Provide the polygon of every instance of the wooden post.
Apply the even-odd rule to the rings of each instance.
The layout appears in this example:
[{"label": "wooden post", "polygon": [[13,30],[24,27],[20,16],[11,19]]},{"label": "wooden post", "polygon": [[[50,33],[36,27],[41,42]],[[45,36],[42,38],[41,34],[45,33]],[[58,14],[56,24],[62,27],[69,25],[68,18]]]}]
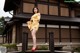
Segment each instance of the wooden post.
[{"label": "wooden post", "polygon": [[61,25],[59,25],[59,41],[61,44]]},{"label": "wooden post", "polygon": [[53,32],[50,32],[49,35],[49,48],[51,53],[54,53],[54,36]]},{"label": "wooden post", "polygon": [[21,43],[22,41],[22,27],[23,29],[22,24],[21,22],[17,23],[16,24],[16,40],[14,40],[18,43]]},{"label": "wooden post", "polygon": [[7,31],[6,36],[5,43],[8,43],[8,37],[7,39],[8,35],[7,33],[8,33]]},{"label": "wooden post", "polygon": [[4,43],[4,35],[2,35],[3,39],[3,45]]},{"label": "wooden post", "polygon": [[70,38],[70,42],[72,42],[71,30],[71,26],[69,24],[69,30],[70,36],[69,34]]},{"label": "wooden post", "polygon": [[69,8],[68,6],[69,12],[69,17],[71,17],[71,5],[69,3]]},{"label": "wooden post", "polygon": [[49,14],[49,0],[47,0],[48,2],[48,16]]},{"label": "wooden post", "polygon": [[22,39],[22,53],[26,53],[26,51],[28,48],[28,33],[23,32]]},{"label": "wooden post", "polygon": [[9,30],[8,32],[8,44],[9,42]]},{"label": "wooden post", "polygon": [[45,24],[45,43],[47,43],[47,24]]},{"label": "wooden post", "polygon": [[12,33],[12,43],[15,43],[16,37],[16,26],[13,26]]},{"label": "wooden post", "polygon": [[34,5],[37,6],[38,6],[37,3],[38,5],[38,1],[36,0],[35,1]]},{"label": "wooden post", "polygon": [[61,14],[60,5],[60,0],[58,0],[58,16],[62,15]]}]

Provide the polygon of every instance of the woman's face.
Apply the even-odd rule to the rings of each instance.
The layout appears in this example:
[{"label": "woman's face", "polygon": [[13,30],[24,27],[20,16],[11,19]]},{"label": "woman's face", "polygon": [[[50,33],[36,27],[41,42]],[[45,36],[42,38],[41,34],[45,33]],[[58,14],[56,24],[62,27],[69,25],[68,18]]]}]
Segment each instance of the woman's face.
[{"label": "woman's face", "polygon": [[34,13],[37,13],[38,9],[37,11],[37,8],[34,8]]}]

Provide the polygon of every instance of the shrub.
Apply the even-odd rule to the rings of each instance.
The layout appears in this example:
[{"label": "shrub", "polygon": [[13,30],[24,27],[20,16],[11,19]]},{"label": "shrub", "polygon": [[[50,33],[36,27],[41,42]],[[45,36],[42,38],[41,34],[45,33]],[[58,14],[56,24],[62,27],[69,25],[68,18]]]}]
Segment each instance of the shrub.
[{"label": "shrub", "polygon": [[7,51],[12,51],[17,50],[17,48],[16,44],[4,44],[0,45],[1,46],[3,46],[7,48]]},{"label": "shrub", "polygon": [[[42,45],[44,46],[39,46],[38,45],[37,50],[48,50],[48,46],[46,46]],[[28,49],[29,50],[33,47],[31,46],[29,46]]]},{"label": "shrub", "polygon": [[76,47],[78,48],[74,48],[75,53],[76,52],[80,52],[80,47]]}]

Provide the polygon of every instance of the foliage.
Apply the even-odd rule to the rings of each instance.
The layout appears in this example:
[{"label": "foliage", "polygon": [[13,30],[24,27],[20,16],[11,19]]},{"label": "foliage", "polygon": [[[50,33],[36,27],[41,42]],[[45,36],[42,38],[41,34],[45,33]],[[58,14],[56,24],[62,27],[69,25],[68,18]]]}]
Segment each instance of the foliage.
[{"label": "foliage", "polygon": [[15,48],[13,49],[17,48],[16,44],[4,44],[1,46],[5,46],[7,48]]},{"label": "foliage", "polygon": [[0,20],[0,35],[2,35],[4,28],[4,17],[1,17]]},{"label": "foliage", "polygon": [[[39,46],[38,45],[37,50],[48,50],[48,46],[41,45],[43,46]],[[29,50],[33,47],[31,46],[29,46],[28,49]]]},{"label": "foliage", "polygon": [[38,50],[48,50],[48,46],[45,46],[43,45],[39,47]]},{"label": "foliage", "polygon": [[80,14],[75,15],[78,17],[80,17]]},{"label": "foliage", "polygon": [[77,47],[75,48],[74,49],[75,52],[80,52],[80,47]]}]

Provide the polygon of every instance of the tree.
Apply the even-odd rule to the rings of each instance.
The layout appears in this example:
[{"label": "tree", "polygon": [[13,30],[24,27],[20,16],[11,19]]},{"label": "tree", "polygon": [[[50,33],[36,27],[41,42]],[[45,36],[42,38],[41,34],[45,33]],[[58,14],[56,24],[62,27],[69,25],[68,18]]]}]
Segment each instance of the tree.
[{"label": "tree", "polygon": [[3,33],[4,27],[4,17],[1,17],[0,20],[0,35],[4,34]]},{"label": "tree", "polygon": [[80,2],[80,0],[75,0],[76,2]]}]

